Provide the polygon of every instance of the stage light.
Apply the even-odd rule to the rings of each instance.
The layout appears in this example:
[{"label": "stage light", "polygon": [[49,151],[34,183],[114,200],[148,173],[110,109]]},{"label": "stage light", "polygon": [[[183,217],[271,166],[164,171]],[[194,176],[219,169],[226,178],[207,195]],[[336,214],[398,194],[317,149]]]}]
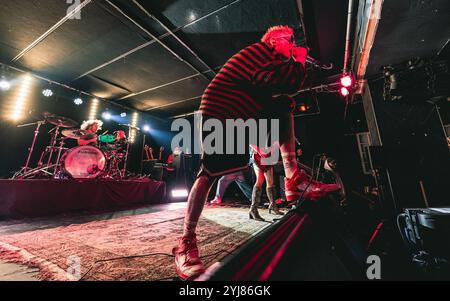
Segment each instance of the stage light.
[{"label": "stage light", "polygon": [[[134,112],[132,116],[131,124],[133,127],[137,127],[139,115],[137,112]],[[136,129],[132,129],[130,133],[130,137],[129,138],[131,143],[134,143],[136,136]]]},{"label": "stage light", "polygon": [[303,104],[299,106],[299,111],[304,112],[308,111],[307,110],[307,106]]},{"label": "stage light", "polygon": [[94,98],[91,103],[90,110],[88,118],[88,120],[92,120],[96,119],[99,102],[98,99]]},{"label": "stage light", "polygon": [[150,132],[150,128],[151,129],[149,125],[145,125],[144,124],[143,129],[145,132]]},{"label": "stage light", "polygon": [[0,81],[0,89],[4,91],[8,91],[11,87],[11,85],[9,81],[7,81],[3,76]]},{"label": "stage light", "polygon": [[42,92],[43,96],[47,97],[51,97],[53,95],[53,91],[50,89],[44,89]]},{"label": "stage light", "polygon": [[128,115],[124,112],[120,114],[120,117],[124,118]]},{"label": "stage light", "polygon": [[183,198],[188,197],[188,195],[189,193],[187,189],[174,189],[173,191],[172,189],[171,195],[172,193],[172,197],[177,198]]},{"label": "stage light", "polygon": [[19,92],[15,102],[14,109],[11,115],[11,119],[16,120],[16,121],[22,118],[24,109],[27,99],[27,97],[29,93],[29,89],[31,84],[32,78],[30,75],[26,75],[22,80]]},{"label": "stage light", "polygon": [[74,104],[78,106],[82,104],[83,104],[83,100],[81,98],[78,98],[74,99]]},{"label": "stage light", "polygon": [[110,120],[112,116],[109,112],[103,112],[102,114],[102,118],[106,120]]},{"label": "stage light", "polygon": [[353,82],[353,78],[349,75],[346,75],[342,77],[340,81],[342,86],[347,88],[352,86]]},{"label": "stage light", "polygon": [[349,95],[350,92],[349,91],[346,87],[342,87],[340,90],[340,94],[345,97]]}]

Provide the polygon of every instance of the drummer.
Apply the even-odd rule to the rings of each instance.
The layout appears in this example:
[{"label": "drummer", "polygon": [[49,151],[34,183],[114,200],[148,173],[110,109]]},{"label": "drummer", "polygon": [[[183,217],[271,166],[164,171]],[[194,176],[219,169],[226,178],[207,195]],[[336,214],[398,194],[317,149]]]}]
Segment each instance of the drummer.
[{"label": "drummer", "polygon": [[87,120],[89,121],[84,121],[80,128],[82,131],[86,132],[86,134],[79,138],[78,141],[78,145],[83,146],[85,145],[98,146],[98,139],[97,132],[102,129],[101,128],[103,124],[104,123],[100,120]]}]

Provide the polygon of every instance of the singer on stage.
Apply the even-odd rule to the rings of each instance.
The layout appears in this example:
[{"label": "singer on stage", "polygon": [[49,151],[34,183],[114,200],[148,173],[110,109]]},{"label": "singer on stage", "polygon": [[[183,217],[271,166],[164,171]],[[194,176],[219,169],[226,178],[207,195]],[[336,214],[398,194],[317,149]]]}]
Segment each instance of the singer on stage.
[{"label": "singer on stage", "polygon": [[[199,110],[202,115],[203,122],[209,118],[215,118],[221,120],[242,118],[243,120],[264,118],[271,119],[280,119],[280,149],[286,178],[285,183],[286,198],[288,202],[293,202],[301,196],[304,190],[308,187],[303,196],[307,199],[316,199],[324,196],[339,189],[338,185],[328,185],[312,181],[308,188],[310,178],[297,168],[292,108],[294,107],[292,99],[286,95],[296,92],[301,88],[305,78],[305,63],[307,55],[307,49],[295,45],[294,33],[293,29],[287,26],[275,26],[268,29],[260,41],[243,49],[228,60],[209,85],[203,94]],[[188,197],[188,206],[185,218],[183,233],[178,246],[173,250],[177,271],[180,277],[184,279],[192,279],[206,271],[200,259],[196,241],[196,227],[210,190],[217,177],[246,168],[248,161],[248,154],[239,155],[219,154],[204,154],[202,156],[202,166]]]}]

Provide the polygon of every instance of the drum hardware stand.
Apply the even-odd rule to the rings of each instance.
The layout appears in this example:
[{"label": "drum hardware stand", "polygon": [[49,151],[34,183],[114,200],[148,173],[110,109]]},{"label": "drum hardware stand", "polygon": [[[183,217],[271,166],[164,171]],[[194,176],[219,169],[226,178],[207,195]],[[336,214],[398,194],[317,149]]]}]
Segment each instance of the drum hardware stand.
[{"label": "drum hardware stand", "polygon": [[54,165],[53,176],[55,176],[58,174],[56,173],[60,171],[60,162],[62,150],[63,150],[64,142],[67,138],[66,137],[62,137],[61,139],[60,137],[60,144],[58,148],[58,153],[56,162],[53,166],[52,164],[53,167]]},{"label": "drum hardware stand", "polygon": [[140,128],[133,126],[129,124],[118,124],[120,125],[128,127],[128,133],[127,146],[125,155],[124,164],[123,168],[120,174],[121,178],[124,178],[126,175],[126,171],[128,160],[130,145],[131,143],[129,139],[131,137],[132,129],[133,128],[138,131],[140,131]]},{"label": "drum hardware stand", "polygon": [[59,126],[57,126],[48,132],[53,132],[52,139],[51,138],[50,154],[47,163],[47,168],[51,168],[51,166],[50,165],[54,150],[57,141],[57,137],[59,133]]},{"label": "drum hardware stand", "polygon": [[21,170],[17,172],[13,175],[12,179],[21,178],[27,176],[28,172],[31,171],[29,167],[29,165],[32,153],[33,153],[38,134],[40,130],[41,125],[46,123],[46,120],[41,120],[34,123],[30,123],[16,126],[19,127],[24,127],[34,125],[36,125],[36,128],[34,132],[34,136],[31,147],[27,150],[29,150],[28,155],[25,166],[21,168]]}]

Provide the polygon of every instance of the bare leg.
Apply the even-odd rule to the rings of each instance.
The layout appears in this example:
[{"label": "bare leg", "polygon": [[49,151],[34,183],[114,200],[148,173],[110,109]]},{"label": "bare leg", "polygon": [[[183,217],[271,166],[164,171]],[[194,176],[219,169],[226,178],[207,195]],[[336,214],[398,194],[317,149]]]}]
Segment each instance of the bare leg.
[{"label": "bare leg", "polygon": [[187,210],[184,222],[184,226],[183,237],[193,237],[195,233],[196,227],[211,188],[215,181],[215,177],[211,177],[203,175],[196,179],[188,197],[188,201]]},{"label": "bare leg", "polygon": [[286,178],[291,178],[297,169],[297,165],[295,149],[295,140],[294,119],[293,115],[290,111],[284,118],[280,118],[280,148],[284,169]]}]

